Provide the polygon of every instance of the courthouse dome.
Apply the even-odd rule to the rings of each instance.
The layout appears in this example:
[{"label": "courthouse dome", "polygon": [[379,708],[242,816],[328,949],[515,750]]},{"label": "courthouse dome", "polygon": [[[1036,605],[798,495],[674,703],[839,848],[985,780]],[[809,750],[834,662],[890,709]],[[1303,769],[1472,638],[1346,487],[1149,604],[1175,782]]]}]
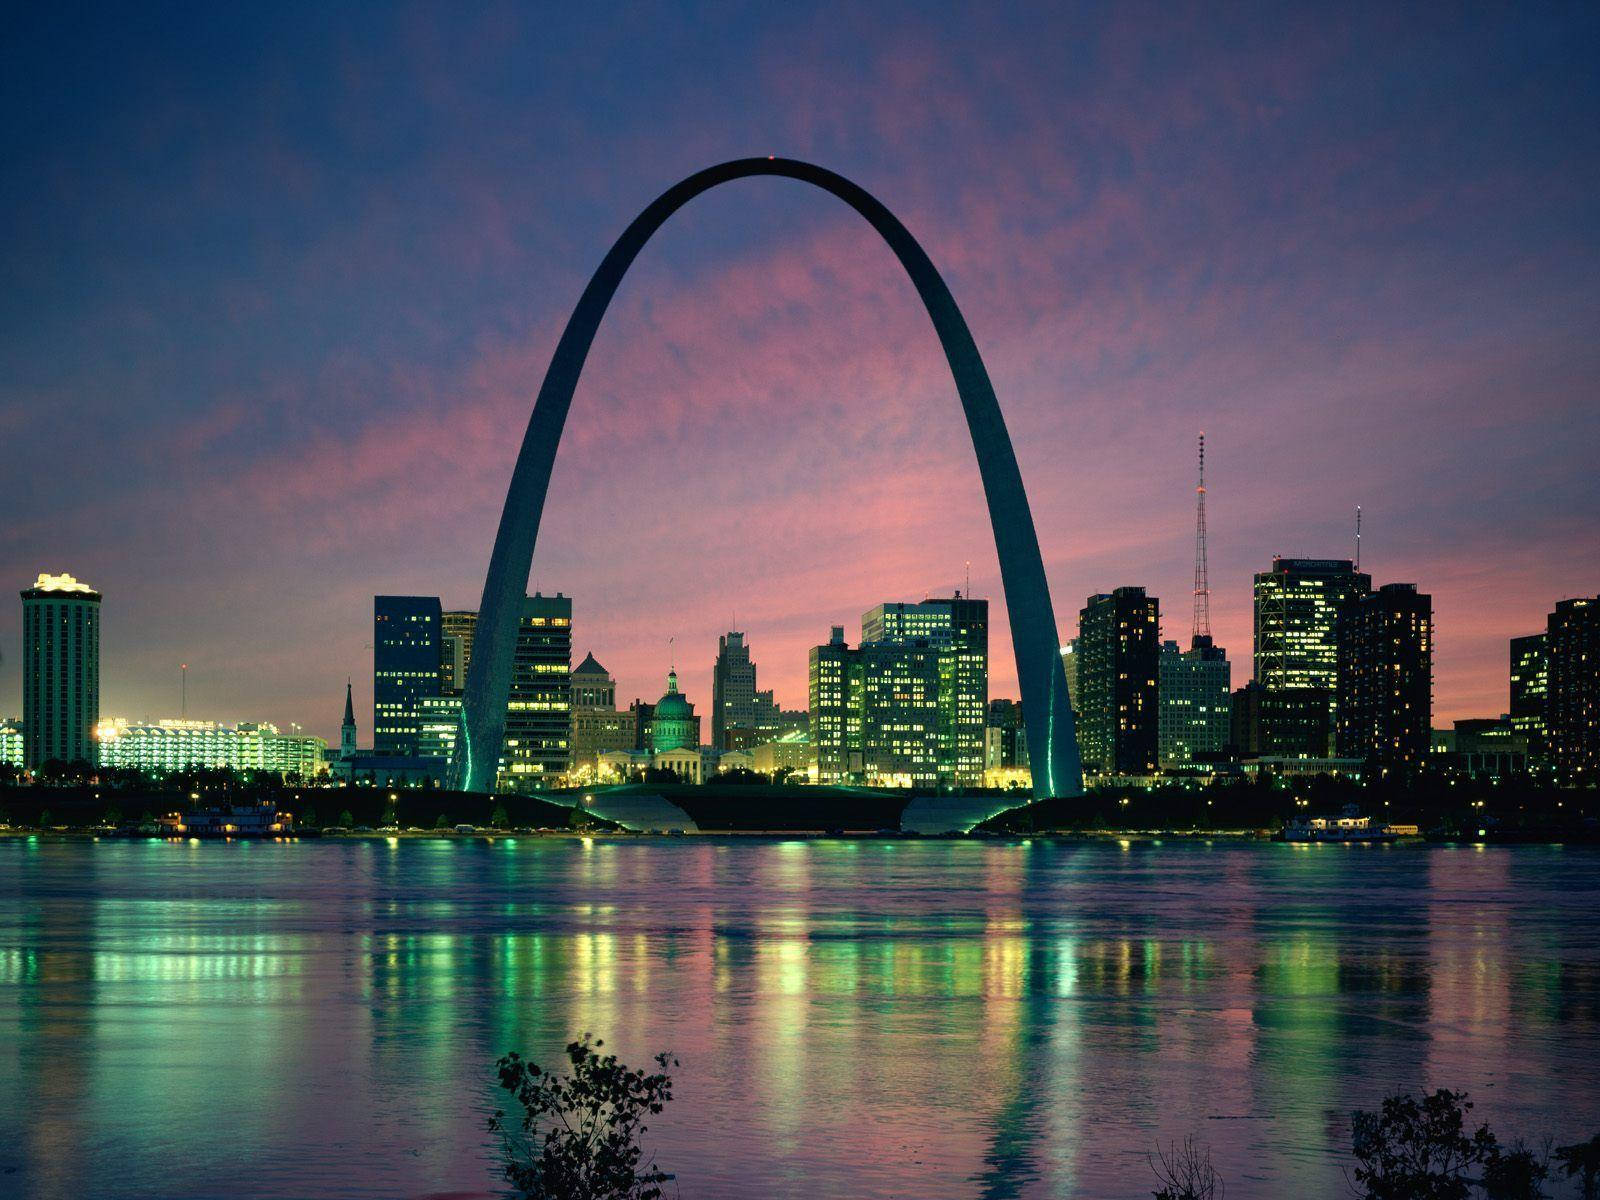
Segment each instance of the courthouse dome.
[{"label": "courthouse dome", "polygon": [[651,750],[657,753],[669,750],[698,745],[698,733],[693,706],[679,691],[676,673],[672,670],[667,677],[667,690],[655,706],[651,724]]}]

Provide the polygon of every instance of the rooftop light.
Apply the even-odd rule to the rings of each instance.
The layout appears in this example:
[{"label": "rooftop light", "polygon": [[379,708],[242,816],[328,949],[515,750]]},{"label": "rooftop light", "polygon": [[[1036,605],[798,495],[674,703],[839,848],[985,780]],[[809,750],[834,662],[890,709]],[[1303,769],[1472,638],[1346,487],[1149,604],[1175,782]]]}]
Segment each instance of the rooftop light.
[{"label": "rooftop light", "polygon": [[86,594],[92,594],[96,590],[67,573],[56,575],[40,572],[32,590]]}]

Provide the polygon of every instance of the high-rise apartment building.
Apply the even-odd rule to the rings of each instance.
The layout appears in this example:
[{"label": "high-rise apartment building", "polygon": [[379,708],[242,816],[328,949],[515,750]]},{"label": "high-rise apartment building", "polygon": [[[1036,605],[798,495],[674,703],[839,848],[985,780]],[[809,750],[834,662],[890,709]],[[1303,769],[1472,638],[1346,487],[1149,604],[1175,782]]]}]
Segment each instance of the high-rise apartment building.
[{"label": "high-rise apartment building", "polygon": [[441,609],[438,597],[381,595],[374,598],[374,698],[373,753],[380,756],[413,756],[418,754],[421,698],[440,695],[441,636]]},{"label": "high-rise apartment building", "polygon": [[1162,642],[1159,664],[1158,693],[1158,757],[1162,770],[1180,769],[1196,761],[1216,761],[1230,741],[1231,667],[1222,648],[1214,646],[1209,636],[1197,636],[1190,650],[1181,652],[1176,641]]},{"label": "high-rise apartment building", "polygon": [[1337,684],[1337,615],[1347,601],[1371,591],[1371,576],[1356,570],[1351,560],[1276,558],[1271,570],[1254,576],[1254,676],[1268,691],[1299,691],[1297,706],[1310,702],[1317,693],[1326,697],[1329,707],[1325,723],[1328,733],[1324,745],[1313,757],[1327,756],[1333,740]]},{"label": "high-rise apartment building", "polygon": [[506,720],[502,784],[516,791],[552,786],[566,769],[570,756],[571,706],[572,600],[559,593],[549,598],[538,592],[523,599]]},{"label": "high-rise apartment building", "polygon": [[[718,652],[713,671],[712,747],[719,751],[735,748],[733,741],[750,742],[758,724],[756,678],[756,668],[743,632],[731,631],[719,638]],[[743,737],[729,737],[733,731],[742,731]]]},{"label": "high-rise apartment building", "polygon": [[1349,599],[1339,611],[1337,622],[1337,750],[1340,757],[1361,759],[1391,770],[1414,770],[1424,766],[1430,751],[1433,630],[1431,596],[1418,591],[1415,584],[1397,583]]},{"label": "high-rise apartment building", "polygon": [[470,664],[478,614],[473,611],[453,610],[441,612],[440,625],[441,630],[440,695],[458,695],[464,694],[466,677]]},{"label": "high-rise apartment building", "polygon": [[1525,739],[1530,765],[1541,765],[1546,759],[1546,708],[1548,696],[1549,668],[1546,632],[1509,639],[1509,715],[1513,730]]},{"label": "high-rise apartment building", "polygon": [[1600,782],[1600,597],[1561,600],[1547,619],[1548,691],[1546,710],[1546,735],[1549,758],[1560,780],[1579,787]]},{"label": "high-rise apartment building", "polygon": [[24,766],[31,770],[51,760],[95,763],[93,732],[99,720],[99,670],[101,593],[68,574],[40,574],[32,586],[21,591],[23,614],[23,722]]},{"label": "high-rise apartment building", "polygon": [[1105,775],[1139,776],[1154,774],[1158,765],[1159,743],[1158,689],[1160,669],[1159,602],[1141,587],[1121,587],[1108,594],[1092,595],[1080,612],[1076,654],[1078,682],[1078,723],[1080,748],[1085,768]]}]

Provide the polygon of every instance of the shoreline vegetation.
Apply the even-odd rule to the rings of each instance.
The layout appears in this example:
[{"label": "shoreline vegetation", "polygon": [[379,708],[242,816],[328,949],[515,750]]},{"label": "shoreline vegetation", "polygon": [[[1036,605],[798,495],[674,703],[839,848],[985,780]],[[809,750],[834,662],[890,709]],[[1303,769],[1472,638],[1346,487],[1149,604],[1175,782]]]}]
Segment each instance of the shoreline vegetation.
[{"label": "shoreline vegetation", "polygon": [[1526,776],[1497,781],[1431,776],[1358,784],[1325,776],[1209,785],[1172,783],[1150,788],[1096,787],[1077,798],[1034,801],[1024,792],[962,791],[962,798],[987,800],[990,817],[966,833],[917,833],[900,827],[902,813],[919,798],[942,799],[954,793],[816,787],[717,779],[704,785],[635,785],[623,791],[659,796],[693,817],[682,832],[630,832],[588,807],[605,789],[567,789],[528,794],[475,794],[430,787],[319,786],[222,770],[196,769],[157,778],[133,772],[108,772],[97,777],[0,784],[0,835],[104,836],[183,836],[183,829],[158,829],[160,820],[193,809],[229,810],[270,803],[292,833],[306,838],[379,836],[388,838],[608,835],[623,837],[972,837],[1080,840],[1265,840],[1279,833],[1286,823],[1353,807],[1409,842],[1600,844],[1600,790],[1554,787]]},{"label": "shoreline vegetation", "polygon": [[[565,1046],[566,1069],[545,1070],[513,1050],[496,1063],[498,1082],[516,1111],[495,1110],[487,1128],[500,1140],[499,1174],[522,1200],[661,1200],[664,1184],[680,1185],[676,1176],[661,1169],[646,1148],[647,1119],[661,1115],[673,1098],[672,1070],[681,1065],[669,1051],[654,1055],[654,1072],[631,1069],[614,1054],[601,1054],[603,1042],[586,1033]],[[1406,1091],[1385,1096],[1376,1110],[1352,1110],[1343,1173],[1351,1196],[1370,1200],[1551,1200],[1547,1187],[1565,1185],[1562,1194],[1600,1200],[1600,1132],[1582,1142],[1557,1147],[1552,1139],[1533,1144],[1518,1136],[1502,1142],[1485,1122],[1471,1128],[1472,1101],[1466,1093],[1442,1088],[1415,1097]],[[1130,1193],[1160,1200],[1224,1200],[1227,1182],[1211,1161],[1212,1146],[1191,1135],[1145,1154],[1155,1184]]]}]

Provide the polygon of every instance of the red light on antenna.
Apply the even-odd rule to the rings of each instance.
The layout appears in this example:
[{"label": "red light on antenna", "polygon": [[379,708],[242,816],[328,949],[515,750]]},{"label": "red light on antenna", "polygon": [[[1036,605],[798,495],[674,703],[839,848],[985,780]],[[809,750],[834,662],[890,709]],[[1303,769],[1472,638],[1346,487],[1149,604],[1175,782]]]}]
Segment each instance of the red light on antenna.
[{"label": "red light on antenna", "polygon": [[770,154],[767,156],[769,161],[775,161],[775,155]]}]

